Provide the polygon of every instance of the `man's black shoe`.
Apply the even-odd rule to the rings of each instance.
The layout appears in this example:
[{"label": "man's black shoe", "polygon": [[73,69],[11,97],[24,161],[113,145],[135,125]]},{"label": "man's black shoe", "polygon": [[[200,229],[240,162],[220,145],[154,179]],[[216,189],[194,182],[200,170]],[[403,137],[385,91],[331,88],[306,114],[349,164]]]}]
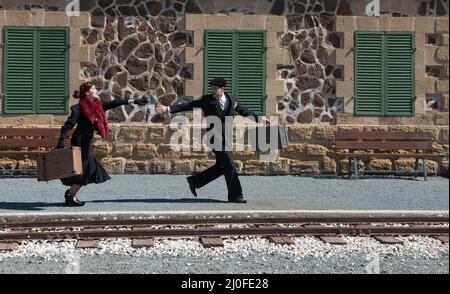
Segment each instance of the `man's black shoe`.
[{"label": "man's black shoe", "polygon": [[238,198],[234,199],[229,199],[228,202],[231,203],[243,203],[241,204],[247,203],[247,200],[246,200],[242,198]]},{"label": "man's black shoe", "polygon": [[85,202],[80,201],[75,197],[71,194],[70,190],[67,190],[65,193],[64,198],[65,196],[65,204],[66,206],[75,207],[84,206],[85,204]]},{"label": "man's black shoe", "polygon": [[187,180],[189,184],[189,187],[192,193],[195,197],[197,197],[196,188],[193,182],[193,178],[191,177],[187,177]]}]

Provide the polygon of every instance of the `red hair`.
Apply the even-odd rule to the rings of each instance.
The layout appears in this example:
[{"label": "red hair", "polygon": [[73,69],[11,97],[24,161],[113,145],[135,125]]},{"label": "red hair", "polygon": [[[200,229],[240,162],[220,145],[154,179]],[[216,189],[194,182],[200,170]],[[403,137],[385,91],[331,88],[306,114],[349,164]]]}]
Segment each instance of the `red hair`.
[{"label": "red hair", "polygon": [[86,82],[82,84],[81,84],[79,88],[79,90],[76,90],[73,95],[73,97],[79,99],[84,98],[88,95],[87,94],[91,89],[94,85],[92,82]]},{"label": "red hair", "polygon": [[90,82],[86,82],[81,84],[79,90],[77,90],[73,93],[74,98],[80,99],[79,103],[83,112],[93,127],[96,132],[104,139],[108,138],[108,133],[109,129],[105,111],[103,110],[102,103],[99,99],[91,99],[88,97],[88,93],[94,86],[94,84]]}]

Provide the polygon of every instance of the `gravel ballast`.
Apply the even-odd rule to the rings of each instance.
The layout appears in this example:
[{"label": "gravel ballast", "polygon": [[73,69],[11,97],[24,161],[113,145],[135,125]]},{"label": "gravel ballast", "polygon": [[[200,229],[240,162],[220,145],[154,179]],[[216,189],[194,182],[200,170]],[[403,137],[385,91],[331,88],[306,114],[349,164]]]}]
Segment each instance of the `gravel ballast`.
[{"label": "gravel ballast", "polygon": [[271,244],[266,238],[252,237],[224,239],[224,248],[204,248],[195,238],[165,239],[155,239],[155,247],[137,249],[131,248],[131,239],[101,241],[97,249],[75,249],[76,241],[48,242],[27,241],[22,243],[16,251],[0,253],[0,273],[169,273],[191,274],[198,273],[228,273],[247,274],[270,273],[445,273],[449,272],[449,246],[431,237],[411,236],[399,238],[405,242],[401,245],[384,245],[371,238],[365,237],[346,237],[347,245],[332,245],[324,243],[313,237],[296,237],[293,246]]}]

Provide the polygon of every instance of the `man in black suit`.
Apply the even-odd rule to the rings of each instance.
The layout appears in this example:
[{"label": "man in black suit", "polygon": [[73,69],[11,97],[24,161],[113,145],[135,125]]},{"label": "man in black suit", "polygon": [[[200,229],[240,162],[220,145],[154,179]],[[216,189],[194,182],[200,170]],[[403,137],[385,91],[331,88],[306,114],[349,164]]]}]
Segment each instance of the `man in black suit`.
[{"label": "man in black suit", "polygon": [[[225,118],[234,116],[236,112],[246,117],[249,116],[254,117],[258,122],[258,115],[241,104],[230,94],[225,92],[226,80],[222,78],[217,78],[209,82],[211,89],[211,94],[203,96],[198,100],[168,107],[164,106],[157,106],[156,111],[160,113],[176,113],[186,111],[190,111],[194,108],[201,108],[206,118],[213,116],[219,118],[222,124],[222,144],[217,149],[217,143],[213,149],[216,159],[216,164],[204,171],[196,175],[187,178],[191,192],[197,197],[196,189],[204,186],[222,175],[225,175],[228,191],[228,202],[239,203],[244,203],[248,202],[243,198],[242,188],[237,173],[233,159],[232,151],[225,148],[226,142],[233,138],[226,138],[225,134],[232,134],[231,130],[224,130],[227,128],[232,128],[232,126],[225,125]],[[263,118],[266,124],[270,124],[269,120]]]}]

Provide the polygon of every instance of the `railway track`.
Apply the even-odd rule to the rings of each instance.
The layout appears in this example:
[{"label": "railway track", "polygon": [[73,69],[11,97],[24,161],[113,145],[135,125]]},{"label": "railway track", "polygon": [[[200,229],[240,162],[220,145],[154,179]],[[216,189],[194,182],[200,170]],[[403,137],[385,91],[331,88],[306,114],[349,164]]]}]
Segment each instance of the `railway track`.
[{"label": "railway track", "polygon": [[271,237],[314,236],[321,237],[325,236],[338,238],[344,236],[390,237],[415,235],[432,236],[448,241],[448,215],[363,215],[359,214],[331,215],[324,215],[316,214],[304,216],[253,216],[236,218],[223,216],[195,217],[191,216],[170,218],[170,217],[161,218],[117,219],[61,219],[26,221],[9,221],[0,223],[0,242],[15,242],[27,240],[63,240],[67,239],[92,240],[119,238],[146,239],[165,237],[192,237],[219,238],[231,236],[256,236]]}]

